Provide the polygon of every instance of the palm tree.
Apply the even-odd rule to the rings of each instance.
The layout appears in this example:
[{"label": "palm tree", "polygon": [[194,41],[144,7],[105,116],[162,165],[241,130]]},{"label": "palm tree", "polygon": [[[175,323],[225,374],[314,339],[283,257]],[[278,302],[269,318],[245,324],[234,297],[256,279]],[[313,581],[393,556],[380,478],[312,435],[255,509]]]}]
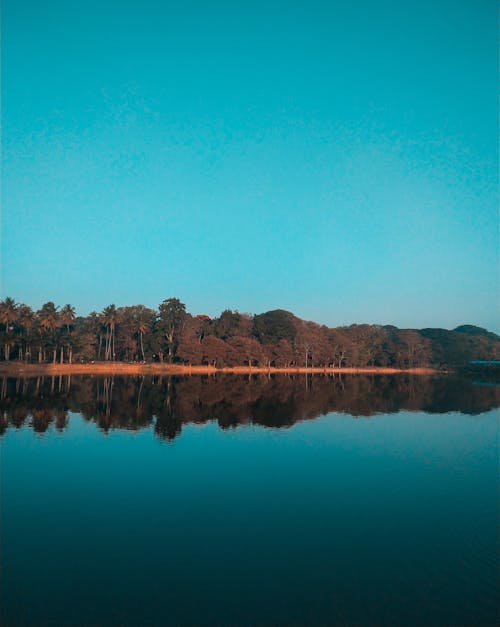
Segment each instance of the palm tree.
[{"label": "palm tree", "polygon": [[92,343],[94,346],[94,358],[100,361],[100,357],[102,345],[102,341],[103,325],[101,317],[97,312],[93,311],[84,319],[83,332],[88,333],[91,338],[92,336]]},{"label": "palm tree", "polygon": [[[24,349],[24,358],[28,360],[31,358],[31,353],[30,334],[35,322],[35,316],[33,310],[27,305],[21,303],[18,307],[18,317],[17,321],[21,329],[21,338],[22,340],[19,355],[19,359],[23,359],[23,347]],[[24,340],[23,337],[23,330],[24,332]]]},{"label": "palm tree", "polygon": [[[53,361],[55,364],[57,351],[57,346],[55,334],[56,330],[60,325],[59,316],[57,309],[58,309],[53,302],[49,301],[43,305],[41,309],[37,313],[38,319],[41,329],[47,333],[51,341],[53,352]],[[38,361],[41,361],[40,356]]]},{"label": "palm tree", "polygon": [[120,320],[120,315],[115,305],[111,304],[103,310],[100,317],[102,322],[106,328],[106,335],[105,356],[105,360],[114,360],[115,354],[115,334],[116,326]]},{"label": "palm tree", "polygon": [[[69,363],[72,363],[72,347],[70,326],[72,325],[76,317],[75,309],[71,304],[66,304],[61,310],[59,317],[60,323],[66,327],[66,338],[68,345],[68,359]],[[63,360],[63,347],[61,347],[61,363]]]},{"label": "palm tree", "polygon": [[181,329],[186,317],[186,309],[184,304],[177,298],[170,298],[163,301],[159,306],[159,317],[158,326],[164,338],[165,338],[170,362],[173,362],[177,337]]},{"label": "palm tree", "polygon": [[67,331],[69,334],[70,327],[73,323],[76,317],[75,309],[71,304],[66,304],[61,310],[59,316],[60,322],[67,327]]},{"label": "palm tree", "polygon": [[143,305],[139,305],[135,307],[136,329],[139,334],[140,338],[140,344],[142,356],[142,361],[145,361],[145,356],[143,339],[145,334],[151,329],[153,317],[155,315],[153,311]]},{"label": "palm tree", "polygon": [[145,361],[145,357],[143,339],[144,334],[148,332],[150,328],[150,324],[147,321],[143,320],[139,320],[138,323],[138,329],[140,336],[140,342],[142,357],[142,361]]},{"label": "palm tree", "polygon": [[0,301],[0,321],[5,327],[5,332],[4,355],[6,362],[10,359],[11,342],[10,333],[13,329],[13,324],[17,318],[17,306],[14,300],[7,296],[3,301]]}]

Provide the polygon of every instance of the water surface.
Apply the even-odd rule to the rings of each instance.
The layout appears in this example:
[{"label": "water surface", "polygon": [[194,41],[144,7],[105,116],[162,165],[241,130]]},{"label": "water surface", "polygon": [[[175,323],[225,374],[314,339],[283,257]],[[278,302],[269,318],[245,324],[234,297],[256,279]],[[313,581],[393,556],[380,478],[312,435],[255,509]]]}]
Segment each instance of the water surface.
[{"label": "water surface", "polygon": [[0,393],[3,418],[2,454],[1,617],[4,625],[96,626],[197,625],[497,625],[499,620],[499,389],[494,382],[458,381],[450,378],[346,377],[270,378],[96,378],[4,380]]}]

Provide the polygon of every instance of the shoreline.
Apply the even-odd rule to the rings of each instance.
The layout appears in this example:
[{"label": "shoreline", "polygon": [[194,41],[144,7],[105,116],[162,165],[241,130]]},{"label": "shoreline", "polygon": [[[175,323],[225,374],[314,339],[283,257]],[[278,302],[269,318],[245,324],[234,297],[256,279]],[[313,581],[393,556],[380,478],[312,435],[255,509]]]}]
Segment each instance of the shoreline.
[{"label": "shoreline", "polygon": [[396,374],[431,375],[443,372],[432,368],[409,368],[405,369],[382,367],[291,367],[287,368],[271,367],[254,367],[242,366],[217,368],[212,366],[196,365],[177,365],[161,363],[137,363],[103,362],[87,364],[62,364],[58,363],[28,364],[20,362],[1,362],[0,367],[0,376],[46,376],[69,375],[196,375],[231,374],[247,375],[258,374],[373,374],[377,375]]}]

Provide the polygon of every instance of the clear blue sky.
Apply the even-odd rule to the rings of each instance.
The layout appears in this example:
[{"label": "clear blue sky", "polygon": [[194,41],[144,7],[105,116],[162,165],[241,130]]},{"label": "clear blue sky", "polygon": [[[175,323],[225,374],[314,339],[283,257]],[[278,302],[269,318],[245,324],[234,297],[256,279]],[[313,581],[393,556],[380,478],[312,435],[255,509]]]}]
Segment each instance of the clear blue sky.
[{"label": "clear blue sky", "polygon": [[226,307],[254,313],[280,307],[332,326],[356,322],[389,323],[405,327],[441,326],[451,328],[465,321],[499,331],[498,105],[498,12],[496,0],[344,1],[189,2],[106,0],[2,0],[2,205],[1,298],[9,295],[36,308],[48,300],[73,303],[82,315],[105,306],[141,303],[155,307],[166,297],[179,296],[193,313],[217,314]]}]

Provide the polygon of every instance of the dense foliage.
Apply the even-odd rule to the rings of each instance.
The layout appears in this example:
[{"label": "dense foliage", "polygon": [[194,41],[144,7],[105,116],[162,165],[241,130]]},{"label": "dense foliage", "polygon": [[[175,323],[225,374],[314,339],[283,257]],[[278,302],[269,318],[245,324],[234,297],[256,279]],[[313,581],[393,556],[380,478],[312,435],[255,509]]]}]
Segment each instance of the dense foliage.
[{"label": "dense foliage", "polygon": [[77,316],[74,307],[68,304],[60,308],[49,300],[37,312],[24,304],[18,304],[11,298],[5,298],[0,304],[0,357],[4,361],[49,362],[69,363],[98,361],[159,362],[214,365],[218,367],[231,366],[319,367],[374,366],[407,368],[430,366],[439,367],[463,365],[473,360],[500,360],[500,336],[476,326],[464,325],[450,331],[443,329],[401,329],[391,326],[361,324],[332,328],[299,319],[288,311],[278,310],[252,315],[226,310],[214,320],[205,315],[191,315],[179,299],[169,298],[163,301],[157,311],[141,305],[117,307],[112,303],[99,313],[93,312],[85,317]]}]

